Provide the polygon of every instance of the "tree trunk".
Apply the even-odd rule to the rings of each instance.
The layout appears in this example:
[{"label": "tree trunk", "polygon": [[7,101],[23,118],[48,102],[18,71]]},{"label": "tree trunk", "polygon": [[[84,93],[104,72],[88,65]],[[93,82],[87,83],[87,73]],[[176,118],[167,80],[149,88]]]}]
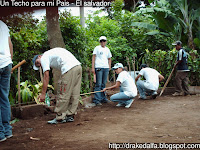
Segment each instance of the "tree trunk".
[{"label": "tree trunk", "polygon": [[[51,48],[60,47],[65,48],[65,44],[62,36],[59,24],[59,20],[58,7],[50,7],[46,8],[46,15],[47,29],[48,39],[50,47]],[[58,81],[61,75],[61,72],[55,69],[53,69],[53,73],[54,89],[54,94],[57,94],[58,85]]]},{"label": "tree trunk", "polygon": [[188,47],[194,50],[195,48],[194,44],[192,31],[189,30],[188,33]]}]

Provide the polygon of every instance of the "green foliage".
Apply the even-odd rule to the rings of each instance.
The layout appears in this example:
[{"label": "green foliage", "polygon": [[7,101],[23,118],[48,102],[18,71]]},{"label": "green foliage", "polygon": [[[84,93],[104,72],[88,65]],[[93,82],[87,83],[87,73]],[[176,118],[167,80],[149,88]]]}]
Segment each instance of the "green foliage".
[{"label": "green foliage", "polygon": [[[169,51],[157,50],[153,52],[152,53],[147,50],[149,49],[146,49],[146,53],[145,53],[144,57],[141,58],[143,63],[149,64],[148,65],[148,66],[157,70],[165,77],[165,81],[167,79],[173,68],[176,60],[177,55],[177,51],[174,49]],[[200,83],[200,81],[198,80],[200,77],[200,67],[199,69],[200,61],[200,56],[197,52],[196,50],[191,50],[189,55],[188,62],[188,66],[190,70],[190,77],[189,75],[190,81],[190,85],[199,85]],[[174,75],[173,73],[172,79],[169,83],[168,85],[171,86],[173,86],[174,78],[175,73]]]},{"label": "green foliage", "polygon": [[[31,89],[30,90],[31,86],[31,85],[27,79],[25,82],[20,83],[20,95],[23,103],[26,103],[32,101],[33,97],[33,93]],[[16,94],[16,100],[18,97],[18,91]],[[18,85],[16,87],[18,90]]]},{"label": "green foliage", "polygon": [[[43,86],[42,82],[38,82],[37,80],[37,84],[31,84],[30,81],[26,80],[25,82],[21,82],[20,85],[20,93],[22,101],[22,103],[25,103],[30,102],[34,100],[37,102],[39,102],[39,100],[37,99],[42,90],[42,86]],[[48,85],[48,90],[54,90],[54,87],[52,85]],[[18,97],[18,91],[16,94],[16,100]],[[18,85],[16,87],[18,90]]]}]

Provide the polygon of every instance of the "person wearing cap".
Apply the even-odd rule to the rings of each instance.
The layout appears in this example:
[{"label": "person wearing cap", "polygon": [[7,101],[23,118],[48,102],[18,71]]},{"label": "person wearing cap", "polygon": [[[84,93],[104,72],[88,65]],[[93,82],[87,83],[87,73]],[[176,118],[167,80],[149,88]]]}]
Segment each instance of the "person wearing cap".
[{"label": "person wearing cap", "polygon": [[[107,42],[107,38],[105,36],[101,36],[99,39],[100,45],[95,47],[94,52],[93,50],[92,63],[92,72],[95,76],[93,77],[96,78],[95,82],[95,87],[94,91],[100,91],[104,89],[106,85],[108,73],[109,73],[109,69],[111,68],[111,59],[112,55],[109,48],[107,47],[106,46]],[[106,97],[105,92],[98,92],[94,94],[94,97],[93,102],[94,102],[96,106],[101,105],[103,104],[101,103],[107,103],[108,101]]]},{"label": "person wearing cap", "polygon": [[118,75],[116,82],[116,84],[110,87],[104,88],[103,91],[109,90],[120,87],[120,92],[111,96],[110,99],[110,100],[114,102],[118,102],[117,107],[122,107],[129,108],[133,102],[134,97],[137,96],[137,89],[133,79],[127,71],[125,71],[123,65],[120,63],[116,63],[113,68]]},{"label": "person wearing cap", "polygon": [[[152,68],[148,67],[147,66],[146,64],[142,64],[140,67],[141,70],[140,71],[138,75],[135,80],[137,82],[137,86],[140,96],[141,99],[147,99],[146,94],[149,95],[151,95],[154,100],[157,96],[157,91],[159,86],[159,82],[161,82],[164,78],[158,71]],[[145,79],[146,80],[138,80],[142,75]]]},{"label": "person wearing cap", "polygon": [[61,76],[59,82],[58,80],[59,85],[58,90],[58,98],[56,102],[56,106],[55,110],[56,114],[56,118],[50,121],[48,121],[49,124],[53,124],[69,122],[73,122],[74,120],[74,116],[76,113],[79,101],[81,84],[82,73],[82,69],[81,64],[74,56],[72,53],[67,50],[66,49],[57,47],[49,50],[44,53],[45,54],[40,55],[36,55],[33,59],[33,69],[38,71],[39,67],[42,67],[44,75],[43,83],[42,92],[39,96],[40,101],[44,101],[47,88],[49,81],[49,74],[50,68],[53,68],[58,70],[61,71]]},{"label": "person wearing cap", "polygon": [[9,96],[10,85],[10,81],[12,65],[13,51],[13,47],[10,36],[9,31],[9,30],[6,24],[0,20],[0,142],[4,141],[7,139],[12,137],[12,126],[10,125],[11,113],[10,104],[8,96]]},{"label": "person wearing cap", "polygon": [[188,73],[190,70],[188,68],[187,61],[188,55],[182,47],[182,42],[180,41],[177,41],[171,45],[175,45],[177,52],[178,50],[177,56],[177,60],[174,66],[174,68],[177,68],[177,70],[175,78],[175,93],[171,95],[176,96],[185,96],[190,95],[190,94],[188,86],[188,81],[189,81],[188,77]]}]

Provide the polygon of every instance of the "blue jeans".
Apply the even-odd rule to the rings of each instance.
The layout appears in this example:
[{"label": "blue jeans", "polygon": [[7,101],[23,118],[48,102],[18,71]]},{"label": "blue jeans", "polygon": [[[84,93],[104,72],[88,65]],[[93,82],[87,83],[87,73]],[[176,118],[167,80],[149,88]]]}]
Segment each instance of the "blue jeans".
[{"label": "blue jeans", "polygon": [[[95,68],[96,78],[96,82],[94,91],[100,91],[104,89],[106,85],[108,75],[109,71],[109,68]],[[94,97],[93,102],[97,104],[102,102],[106,102],[108,101],[106,97],[105,92],[98,92],[94,94]]]},{"label": "blue jeans", "polygon": [[0,68],[0,139],[4,138],[4,137],[9,135],[12,134],[12,128],[9,122],[10,122],[11,116],[11,111],[9,99],[8,97],[10,88],[10,82],[11,72],[12,64],[9,64],[9,65],[3,68]]},{"label": "blue jeans", "polygon": [[110,97],[110,100],[114,102],[118,102],[120,104],[128,105],[132,100],[134,97],[130,97],[125,94],[124,93],[122,89],[123,88],[120,88],[120,92],[115,94]]},{"label": "blue jeans", "polygon": [[151,95],[156,92],[158,92],[153,90],[152,90],[145,87],[144,82],[145,84],[145,81],[139,80],[137,82],[137,86],[140,96],[142,99],[146,99],[146,93],[149,95]]}]

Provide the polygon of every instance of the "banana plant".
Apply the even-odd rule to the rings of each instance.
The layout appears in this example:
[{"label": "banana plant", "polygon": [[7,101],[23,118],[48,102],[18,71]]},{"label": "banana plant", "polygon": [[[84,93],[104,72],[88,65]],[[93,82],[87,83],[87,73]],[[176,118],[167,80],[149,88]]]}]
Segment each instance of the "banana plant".
[{"label": "banana plant", "polygon": [[[20,85],[20,92],[21,98],[23,103],[31,102],[31,101],[35,100],[37,104],[44,104],[40,102],[39,103],[38,97],[42,90],[42,86],[43,86],[42,82],[38,82],[37,80],[37,84],[34,85],[32,84],[27,80],[25,82],[21,82]],[[48,89],[49,88],[54,90],[54,87],[52,85],[48,85]],[[18,97],[18,93],[17,91],[16,98]],[[18,88],[18,84],[16,87]]]},{"label": "banana plant", "polygon": [[[33,92],[31,90],[31,85],[27,79],[25,82],[21,82],[20,85],[20,92],[21,98],[23,103],[26,103],[32,101],[33,96]],[[17,91],[16,98],[17,100],[18,94],[18,93]],[[16,87],[18,88],[18,84]]]},{"label": "banana plant", "polygon": [[[37,80],[37,84],[33,85],[32,84],[33,94],[34,96],[33,97],[36,103],[39,104],[44,104],[44,102],[40,102],[38,98],[39,94],[42,92],[42,88],[43,84],[41,81],[39,83]],[[49,88],[53,90],[54,90],[54,87],[53,86],[48,84],[48,88]],[[48,97],[47,94],[45,99]]]}]

